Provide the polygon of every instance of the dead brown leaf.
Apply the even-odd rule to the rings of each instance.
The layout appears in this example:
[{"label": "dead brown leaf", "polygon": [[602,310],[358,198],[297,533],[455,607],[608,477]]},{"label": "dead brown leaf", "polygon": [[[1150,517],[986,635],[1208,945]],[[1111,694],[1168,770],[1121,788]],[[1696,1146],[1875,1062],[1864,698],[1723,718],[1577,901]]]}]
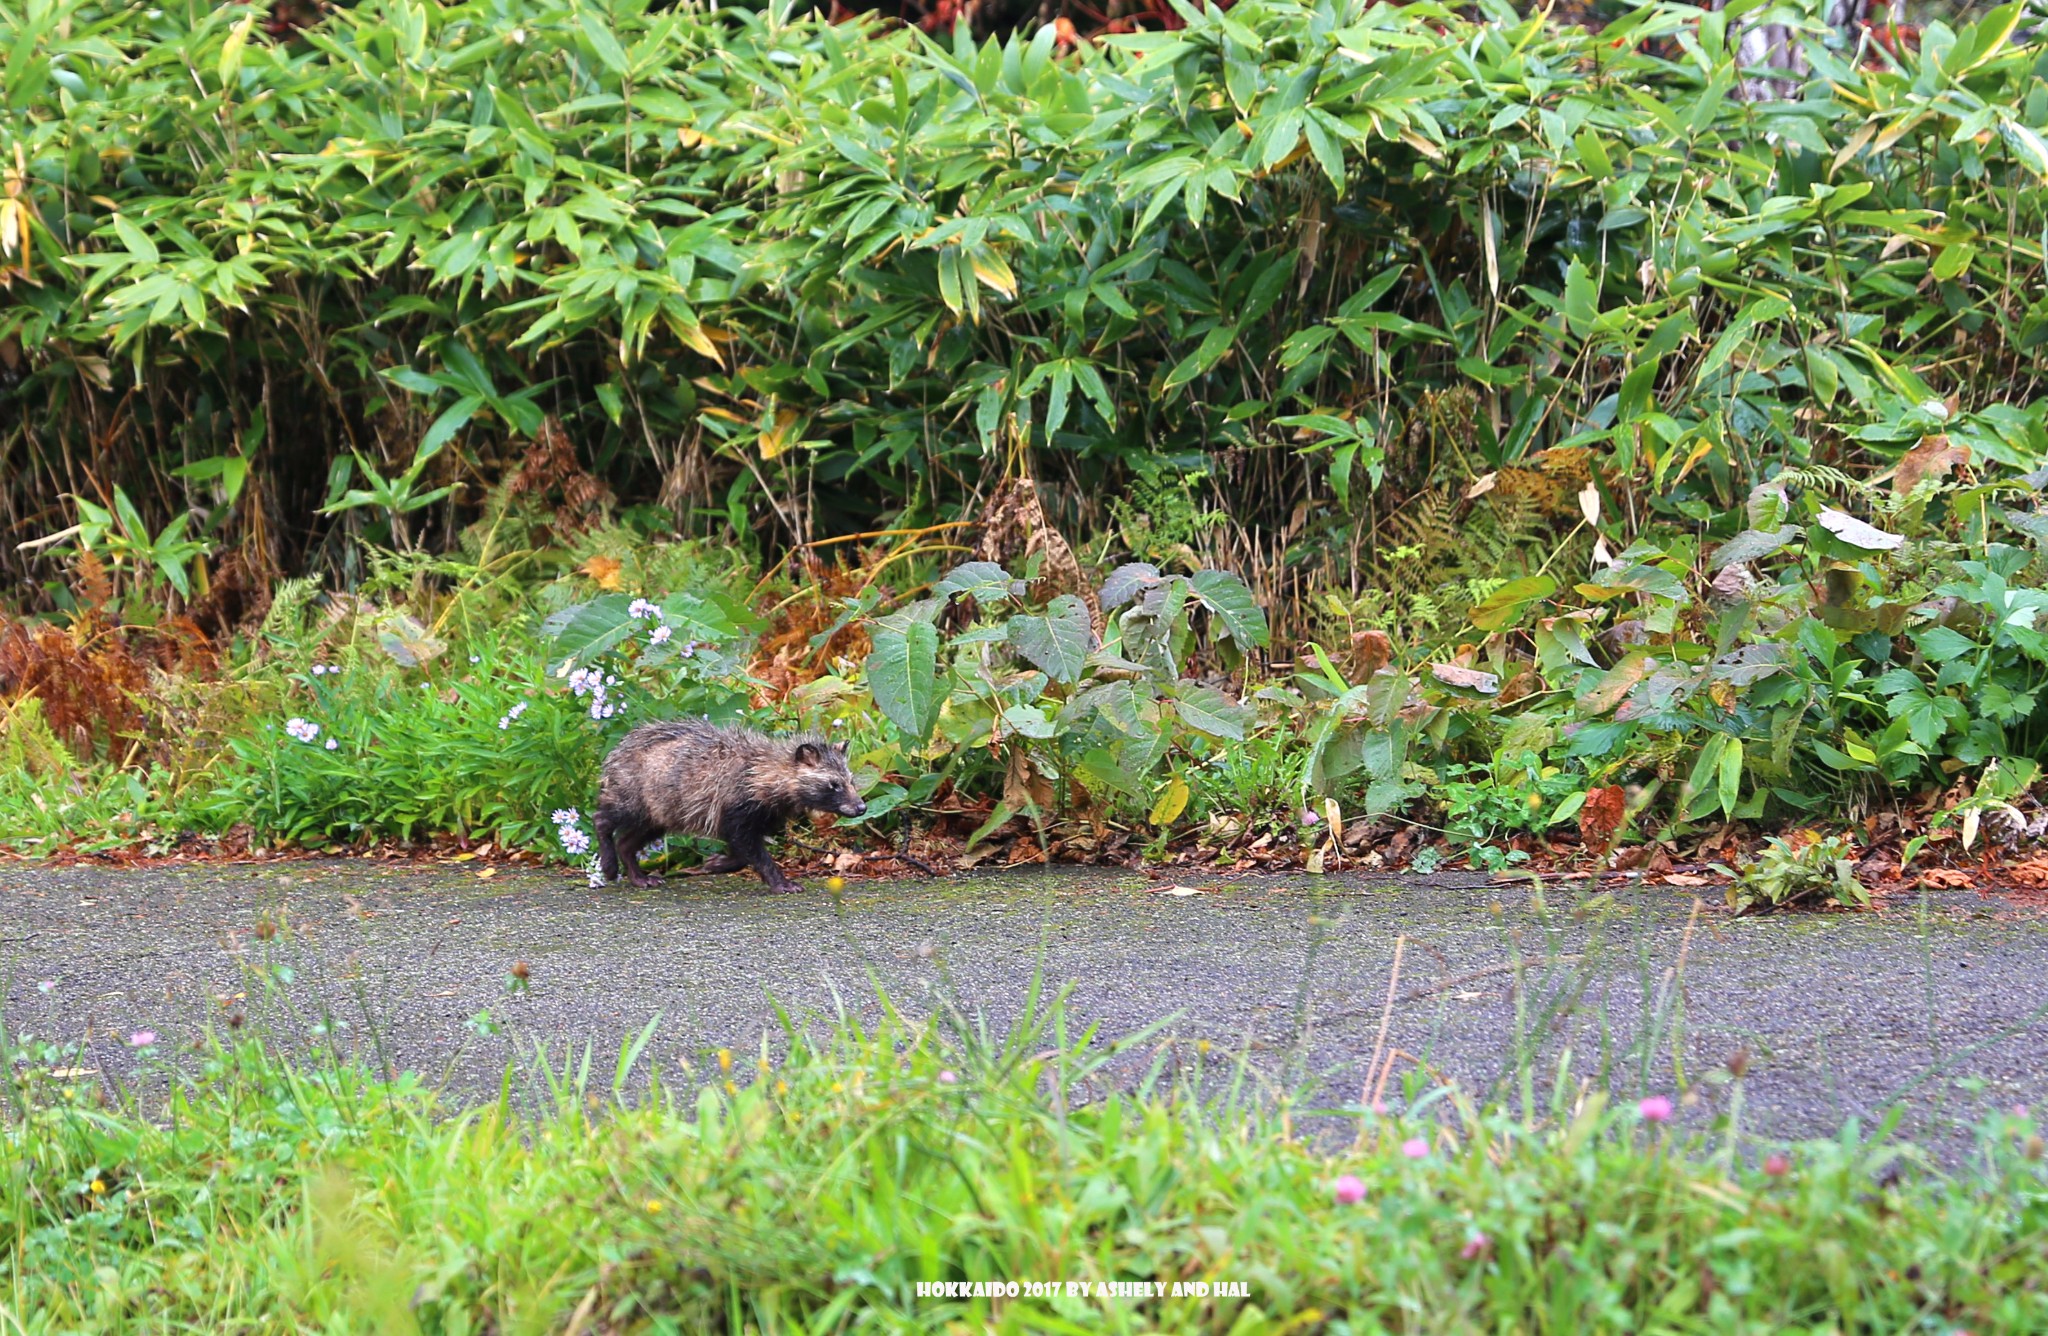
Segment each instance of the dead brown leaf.
[{"label": "dead brown leaf", "polygon": [[1046,812],[1053,810],[1056,795],[1052,785],[1034,766],[1024,745],[1009,745],[1003,792],[1001,801],[1015,812],[1037,811]]},{"label": "dead brown leaf", "polygon": [[1938,480],[1945,477],[1958,466],[1969,466],[1970,453],[1967,447],[1953,445],[1946,435],[1937,434],[1923,437],[1920,442],[1903,456],[1894,473],[1893,488],[1895,495],[1904,496],[1912,492],[1919,483],[1929,478]]},{"label": "dead brown leaf", "polygon": [[1351,667],[1354,682],[1366,681],[1389,663],[1392,657],[1391,640],[1384,631],[1369,629],[1355,632],[1351,638]]},{"label": "dead brown leaf", "polygon": [[2048,858],[2035,857],[2013,865],[2008,871],[2009,878],[2018,885],[2036,889],[2048,887]]},{"label": "dead brown leaf", "polygon": [[1579,825],[1582,843],[1591,853],[1604,854],[1609,848],[1625,816],[1626,794],[1622,786],[1608,786],[1591,790],[1579,814]]},{"label": "dead brown leaf", "polygon": [[601,554],[590,557],[580,570],[606,592],[618,592],[622,586],[622,562],[617,558]]}]

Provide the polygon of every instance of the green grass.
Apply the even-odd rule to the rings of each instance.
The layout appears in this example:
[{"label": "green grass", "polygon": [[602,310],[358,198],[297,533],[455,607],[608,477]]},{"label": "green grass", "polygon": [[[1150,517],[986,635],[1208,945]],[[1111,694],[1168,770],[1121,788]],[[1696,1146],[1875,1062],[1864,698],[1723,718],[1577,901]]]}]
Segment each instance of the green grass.
[{"label": "green grass", "polygon": [[[1058,1000],[1007,1034],[899,1016],[788,1033],[779,1058],[721,1053],[639,1082],[649,1029],[594,1079],[589,1055],[540,1063],[540,1112],[511,1097],[468,1109],[446,1108],[412,1076],[385,1081],[345,1064],[290,1065],[251,1040],[211,1051],[198,1077],[169,1079],[169,1092],[104,1108],[64,1077],[62,1052],[15,1050],[0,1149],[0,1331],[821,1331],[825,1330],[1508,1331],[2039,1330],[2048,1323],[2048,1200],[2033,1125],[2016,1113],[1984,1128],[1971,1166],[1946,1178],[1913,1151],[1858,1139],[1767,1148],[1721,1126],[1711,1142],[1690,1140],[1596,1094],[1533,1121],[1424,1091],[1402,1116],[1315,1111],[1252,1097],[1248,1072],[1143,1035],[1114,1045],[1071,1033]],[[919,1298],[919,1281],[1242,1282],[1249,1298]],[[1364,1184],[1363,1201],[1341,1203],[1333,1185],[1348,1173]],[[1151,1056],[1150,1077],[1129,1087],[1109,1076]]]}]

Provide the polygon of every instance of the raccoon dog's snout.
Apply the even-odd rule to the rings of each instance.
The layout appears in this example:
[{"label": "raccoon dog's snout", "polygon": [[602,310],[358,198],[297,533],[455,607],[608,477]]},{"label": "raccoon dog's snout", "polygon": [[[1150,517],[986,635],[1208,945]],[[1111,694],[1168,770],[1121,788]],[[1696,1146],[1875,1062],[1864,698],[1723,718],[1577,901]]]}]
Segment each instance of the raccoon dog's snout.
[{"label": "raccoon dog's snout", "polygon": [[840,805],[838,810],[841,815],[852,817],[858,817],[865,814],[868,805],[856,794],[850,794]]}]

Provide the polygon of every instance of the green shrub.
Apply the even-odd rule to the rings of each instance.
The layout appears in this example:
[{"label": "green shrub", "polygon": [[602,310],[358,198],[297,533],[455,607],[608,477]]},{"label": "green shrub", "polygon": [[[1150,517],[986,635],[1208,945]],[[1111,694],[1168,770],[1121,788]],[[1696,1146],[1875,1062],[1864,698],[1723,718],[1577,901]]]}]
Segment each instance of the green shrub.
[{"label": "green shrub", "polygon": [[1787,908],[1818,901],[1858,909],[1870,903],[1868,893],[1855,874],[1852,848],[1843,836],[1810,837],[1768,838],[1753,860],[1736,870],[1726,898],[1735,910]]},{"label": "green shrub", "polygon": [[[1433,482],[1453,497],[1488,479],[1526,576],[1580,520],[1572,495],[1589,480],[1608,503],[1594,534],[1618,551],[1650,520],[1730,538],[1747,489],[1788,465],[1885,472],[1927,432],[1914,411],[1953,395],[1975,463],[2027,471],[2039,463],[2020,418],[2048,341],[2036,238],[2048,220],[2048,84],[2009,4],[1960,29],[1929,22],[1917,51],[1866,63],[1812,42],[1813,79],[1786,102],[1743,103],[1725,21],[1684,6],[1638,6],[1596,35],[1487,3],[1477,15],[1334,0],[1256,0],[1058,56],[1051,31],[978,46],[744,10],[367,0],[280,44],[254,34],[252,10],[206,5],[108,9],[97,0],[41,0],[0,11],[0,39],[15,56],[0,141],[22,165],[0,338],[21,341],[29,376],[11,391],[38,442],[8,483],[43,499],[72,490],[56,443],[107,453],[96,426],[126,411],[119,480],[141,499],[174,467],[179,485],[121,539],[154,551],[175,511],[203,517],[174,541],[233,544],[256,523],[249,470],[292,521],[325,507],[343,537],[447,545],[476,497],[413,501],[516,464],[547,403],[565,416],[581,461],[722,540],[786,542],[944,511],[980,494],[1012,421],[1045,475],[1070,479],[1062,522],[1122,523],[1141,544],[1188,545],[1214,563],[1212,510],[1287,552],[1288,582],[1364,594],[1356,573],[1381,536],[1375,487],[1394,482],[1393,510]],[[1147,523],[1108,501],[1137,478]],[[404,495],[366,496],[432,454]]]}]

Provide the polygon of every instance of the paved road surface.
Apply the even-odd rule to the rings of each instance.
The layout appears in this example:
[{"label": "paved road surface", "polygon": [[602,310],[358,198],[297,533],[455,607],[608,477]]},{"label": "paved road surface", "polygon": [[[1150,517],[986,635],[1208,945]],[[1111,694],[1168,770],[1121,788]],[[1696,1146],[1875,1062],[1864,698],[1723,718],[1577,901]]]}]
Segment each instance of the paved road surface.
[{"label": "paved road surface", "polygon": [[[771,998],[804,1016],[843,1004],[872,1017],[877,979],[900,1004],[926,1011],[940,995],[1001,1022],[1014,1015],[1035,971],[1074,987],[1072,1009],[1111,1038],[1176,1014],[1164,1034],[1246,1053],[1272,1081],[1353,1101],[1375,1047],[1398,937],[1407,939],[1387,1043],[1476,1088],[1489,1088],[1530,1052],[1551,1072],[1569,1039],[1573,1079],[1605,1067],[1619,1095],[1672,1088],[1671,1059],[1681,1058],[1701,1100],[1683,1116],[1705,1122],[1727,1091],[1697,1078],[1747,1048],[1749,1125],[1778,1135],[1831,1134],[1851,1115],[1870,1120],[1903,1095],[1913,1132],[1960,1150],[1966,1124],[1990,1104],[2048,1103],[2048,920],[1963,892],[1894,904],[1881,914],[1735,919],[1709,909],[1688,932],[1694,892],[1663,886],[1590,893],[1554,883],[1538,908],[1527,885],[1496,886],[1474,877],[1183,878],[1202,893],[1172,896],[1140,876],[1073,869],[850,884],[839,903],[822,890],[772,897],[741,877],[680,876],[653,890],[592,889],[560,873],[336,860],[119,871],[0,863],[0,1014],[11,1033],[89,1043],[93,1062],[118,1075],[134,1068],[128,1036],[151,1029],[168,1057],[247,1003],[253,965],[284,966],[286,1007],[256,1008],[252,1023],[293,1043],[328,1042],[467,1094],[496,1091],[508,1060],[535,1043],[595,1043],[605,1072],[623,1039],[659,1013],[654,1059],[781,1045]],[[1673,999],[1672,1024],[1645,1024],[1646,989]],[[531,987],[508,995],[508,969],[527,961]],[[481,1035],[473,1018],[487,1009],[498,1031]]]}]

